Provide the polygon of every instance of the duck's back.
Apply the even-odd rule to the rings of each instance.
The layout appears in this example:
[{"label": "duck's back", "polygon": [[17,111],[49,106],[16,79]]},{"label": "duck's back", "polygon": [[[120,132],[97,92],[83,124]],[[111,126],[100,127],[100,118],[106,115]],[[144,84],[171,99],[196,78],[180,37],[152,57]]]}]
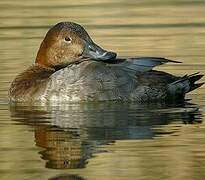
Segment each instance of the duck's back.
[{"label": "duck's back", "polygon": [[74,64],[58,71],[51,76],[45,93],[46,95],[46,99],[50,100],[59,101],[94,101],[117,100],[124,100],[122,101],[128,100],[131,93],[137,86],[136,79],[131,76],[125,71],[119,67],[111,66],[108,64],[102,62],[90,61],[86,61],[79,64]]},{"label": "duck's back", "polygon": [[168,62],[170,61],[162,58],[149,59],[136,59],[136,62],[130,61],[125,61],[125,63],[119,64],[110,64],[94,61],[86,61],[79,64],[74,64],[58,71],[51,76],[46,89],[44,98],[53,101],[99,101],[114,100],[143,102],[151,102],[173,100],[183,100],[186,93],[191,91],[201,86],[203,83],[196,84],[195,81],[199,80],[203,75],[194,74],[189,76],[177,77],[164,72],[151,70],[154,66]]}]

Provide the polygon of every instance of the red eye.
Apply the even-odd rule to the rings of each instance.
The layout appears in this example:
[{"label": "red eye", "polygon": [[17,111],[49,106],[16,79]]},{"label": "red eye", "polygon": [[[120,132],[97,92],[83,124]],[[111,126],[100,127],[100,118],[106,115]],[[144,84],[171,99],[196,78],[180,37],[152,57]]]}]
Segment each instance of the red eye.
[{"label": "red eye", "polygon": [[65,37],[65,41],[70,42],[71,42],[71,38],[69,37]]}]

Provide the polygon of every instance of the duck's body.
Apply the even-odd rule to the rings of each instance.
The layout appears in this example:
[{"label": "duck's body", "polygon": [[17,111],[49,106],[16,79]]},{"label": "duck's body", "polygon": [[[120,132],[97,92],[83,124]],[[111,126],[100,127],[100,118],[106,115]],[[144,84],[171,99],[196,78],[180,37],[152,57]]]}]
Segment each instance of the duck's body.
[{"label": "duck's body", "polygon": [[[12,101],[54,101],[63,102],[67,101],[71,102],[75,101],[105,101],[110,100],[123,101],[150,102],[176,100],[183,100],[186,93],[190,92],[203,84],[203,83],[196,84],[195,81],[199,80],[203,75],[194,74],[189,76],[179,77],[163,72],[152,70],[154,67],[168,62],[177,62],[162,58],[146,57],[139,58],[117,59],[115,53],[105,51],[98,46],[94,47],[90,39],[86,39],[88,35],[83,32],[85,37],[82,37],[92,44],[91,53],[86,50],[76,50],[80,55],[76,55],[68,56],[68,54],[63,54],[65,50],[60,49],[58,53],[54,53],[53,60],[52,57],[47,58],[48,54],[52,56],[53,51],[50,50],[50,41],[48,46],[44,41],[42,44],[44,51],[39,50],[36,63],[18,76],[13,82],[11,86],[9,96]],[[85,60],[84,58],[78,59],[84,52],[91,56]],[[54,27],[56,37],[60,36],[58,33],[56,36],[56,27]],[[46,54],[44,53],[45,49],[50,51]],[[75,43],[73,47],[77,47]],[[53,34],[52,30],[50,34]],[[60,27],[62,28],[62,23]],[[80,47],[78,43],[78,48]]]},{"label": "duck's body", "polygon": [[[86,61],[79,64],[75,64],[54,73],[51,77],[46,89],[43,99],[48,100],[59,101],[105,101],[109,100],[132,101],[143,102],[164,101],[170,99],[175,98],[175,95],[172,95],[169,91],[168,85],[177,80],[181,78],[179,78],[166,73],[152,70],[147,71],[137,70],[134,72],[122,64],[109,64],[101,62],[91,61]],[[191,89],[188,86],[187,89],[181,89],[180,98],[183,99],[185,94]],[[132,61],[138,61],[137,59]]]},{"label": "duck's body", "polygon": [[18,76],[14,82],[13,88],[11,88],[11,94],[15,94],[15,98],[11,100],[18,101],[46,101],[63,102],[67,101],[71,102],[88,101],[106,101],[110,100],[121,101],[134,101],[142,103],[145,102],[168,101],[173,100],[183,100],[186,93],[202,85],[203,84],[194,84],[194,82],[202,77],[202,75],[195,74],[190,76],[178,77],[172,75],[164,72],[151,70],[154,66],[168,62],[170,61],[162,58],[136,58],[134,59],[128,59],[123,62],[113,64],[95,61],[91,61],[87,60],[77,64],[72,64],[55,72],[54,69],[50,69],[36,65],[32,66],[27,70]]}]

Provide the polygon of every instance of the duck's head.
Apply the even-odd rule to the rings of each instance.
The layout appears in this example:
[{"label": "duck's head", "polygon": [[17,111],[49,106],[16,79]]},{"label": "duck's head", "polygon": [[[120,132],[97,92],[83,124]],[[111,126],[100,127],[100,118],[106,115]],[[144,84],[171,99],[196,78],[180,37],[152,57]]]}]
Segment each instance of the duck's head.
[{"label": "duck's head", "polygon": [[69,64],[84,58],[89,58],[95,60],[101,60],[103,61],[115,58],[117,53],[107,51],[103,49],[94,43],[88,34],[83,27],[75,23],[69,22],[60,22],[51,28],[47,33],[39,49],[36,59],[36,63],[43,65],[43,66],[55,68],[56,67],[64,67]]}]

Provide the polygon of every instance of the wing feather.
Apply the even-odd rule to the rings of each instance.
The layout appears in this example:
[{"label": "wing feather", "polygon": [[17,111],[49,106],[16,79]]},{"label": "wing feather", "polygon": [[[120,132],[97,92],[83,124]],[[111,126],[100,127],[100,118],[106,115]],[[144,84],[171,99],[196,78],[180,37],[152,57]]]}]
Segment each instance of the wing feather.
[{"label": "wing feather", "polygon": [[155,67],[161,65],[171,62],[172,63],[180,63],[182,62],[166,59],[167,58],[155,57],[137,57],[135,58],[121,59],[115,61],[120,63],[110,64],[113,66],[119,66],[125,70],[131,73],[141,72],[145,72],[151,70]]}]

